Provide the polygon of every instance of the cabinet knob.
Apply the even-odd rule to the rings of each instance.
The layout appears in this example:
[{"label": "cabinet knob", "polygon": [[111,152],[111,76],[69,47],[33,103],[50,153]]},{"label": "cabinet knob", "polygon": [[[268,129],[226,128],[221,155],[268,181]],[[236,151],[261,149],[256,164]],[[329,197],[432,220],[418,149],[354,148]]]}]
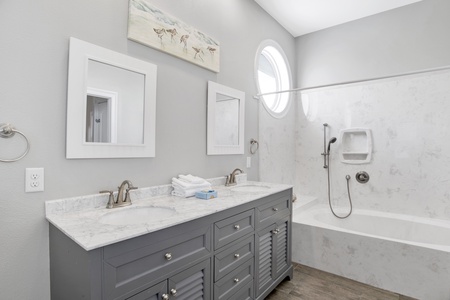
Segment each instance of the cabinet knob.
[{"label": "cabinet knob", "polygon": [[240,225],[236,224],[237,225],[234,225],[235,230],[239,230],[240,229]]},{"label": "cabinet knob", "polygon": [[279,229],[275,229],[271,232],[274,234],[277,234],[281,231]]},{"label": "cabinet knob", "polygon": [[165,294],[162,295],[162,300],[169,300],[169,295]]},{"label": "cabinet knob", "polygon": [[165,259],[169,261],[172,259],[172,254],[170,253],[166,253],[165,255]]},{"label": "cabinet knob", "polygon": [[171,295],[176,296],[177,292],[175,288],[174,290],[173,287],[170,291]]},{"label": "cabinet knob", "polygon": [[278,208],[274,207],[271,209],[276,212],[277,210],[278,212]]},{"label": "cabinet knob", "polygon": [[234,255],[235,259],[237,259],[241,256],[237,253],[235,254]]},{"label": "cabinet knob", "polygon": [[239,278],[235,278],[234,281],[234,283],[238,283],[239,282]]}]

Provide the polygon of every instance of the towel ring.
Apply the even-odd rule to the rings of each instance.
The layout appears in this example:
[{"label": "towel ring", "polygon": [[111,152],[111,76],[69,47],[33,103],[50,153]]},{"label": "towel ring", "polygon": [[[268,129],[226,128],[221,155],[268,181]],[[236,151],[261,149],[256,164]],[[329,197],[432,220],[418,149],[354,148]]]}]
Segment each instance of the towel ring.
[{"label": "towel ring", "polygon": [[17,133],[22,136],[25,140],[27,145],[25,151],[19,156],[15,158],[9,159],[1,159],[0,157],[0,162],[14,162],[19,160],[26,156],[28,153],[30,148],[30,144],[29,141],[25,135],[21,132],[15,129],[10,125],[12,124],[5,123],[1,123],[0,126],[0,137],[5,138],[10,138],[14,136]]},{"label": "towel ring", "polygon": [[[252,138],[250,142],[251,146],[250,147],[250,152],[251,154],[255,154],[258,149],[259,149],[259,144],[257,140],[256,142],[256,140]],[[256,145],[256,148],[252,147],[255,145]]]}]

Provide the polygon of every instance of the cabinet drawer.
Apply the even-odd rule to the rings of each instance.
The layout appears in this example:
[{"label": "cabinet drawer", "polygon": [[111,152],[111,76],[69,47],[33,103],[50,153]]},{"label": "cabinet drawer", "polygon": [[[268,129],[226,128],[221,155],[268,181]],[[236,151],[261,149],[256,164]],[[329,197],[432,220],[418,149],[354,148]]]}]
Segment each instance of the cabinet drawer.
[{"label": "cabinet drawer", "polygon": [[279,219],[284,217],[290,214],[291,200],[290,196],[283,196],[275,200],[260,206],[256,208],[257,220],[258,224],[258,228],[263,228],[278,220]]},{"label": "cabinet drawer", "polygon": [[242,262],[254,257],[254,235],[252,235],[239,240],[235,242],[232,246],[225,249],[221,252],[215,255],[215,271],[214,276],[216,282],[234,269],[238,267]]},{"label": "cabinet drawer", "polygon": [[214,244],[215,250],[229,243],[250,233],[254,231],[254,209],[247,211],[236,215],[215,223],[214,228]]},{"label": "cabinet drawer", "polygon": [[228,298],[225,299],[228,300],[253,300],[254,298],[254,294],[253,289],[254,291],[253,285],[254,287],[254,283],[252,280],[251,282],[242,287],[237,293],[233,295]]},{"label": "cabinet drawer", "polygon": [[200,228],[181,234],[169,239],[164,240],[111,257],[105,258],[103,264],[104,284],[103,289],[107,299],[114,299],[127,293],[149,284],[174,271],[194,261],[210,254],[211,236],[210,226],[206,228]]},{"label": "cabinet drawer", "polygon": [[253,259],[249,259],[248,261],[242,264],[242,265],[225,276],[215,284],[214,293],[214,299],[219,300],[229,299],[235,294],[242,288],[248,284],[253,281],[253,271],[254,267]]}]

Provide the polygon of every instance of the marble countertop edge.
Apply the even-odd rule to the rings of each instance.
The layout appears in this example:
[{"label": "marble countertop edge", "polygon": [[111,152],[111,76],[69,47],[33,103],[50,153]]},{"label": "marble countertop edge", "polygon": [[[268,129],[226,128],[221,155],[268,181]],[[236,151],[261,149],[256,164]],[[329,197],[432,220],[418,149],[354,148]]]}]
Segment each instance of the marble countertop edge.
[{"label": "marble countertop edge", "polygon": [[[122,241],[160,230],[187,222],[231,208],[291,188],[291,185],[249,181],[244,180],[234,187],[226,187],[222,185],[212,187],[218,192],[218,197],[210,200],[199,199],[194,197],[188,198],[183,198],[165,194],[156,194],[144,192],[137,197],[132,199],[133,204],[127,207],[111,209],[105,209],[106,203],[94,198],[99,195],[86,196],[46,201],[46,219],[80,246],[88,251]],[[99,221],[104,215],[128,209],[135,209],[141,207],[150,207],[167,208],[175,210],[175,214],[167,219],[137,224],[117,225],[104,224]],[[233,188],[247,185],[263,185],[268,189],[262,192],[233,192]],[[88,208],[80,207],[88,201],[95,202],[88,204]],[[142,188],[142,190],[155,188],[159,187]]]}]

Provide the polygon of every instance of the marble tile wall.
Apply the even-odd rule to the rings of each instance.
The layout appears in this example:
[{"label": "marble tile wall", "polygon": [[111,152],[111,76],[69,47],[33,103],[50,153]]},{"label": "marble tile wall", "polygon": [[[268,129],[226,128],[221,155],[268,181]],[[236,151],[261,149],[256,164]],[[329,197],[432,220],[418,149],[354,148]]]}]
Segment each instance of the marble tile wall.
[{"label": "marble tile wall", "polygon": [[266,110],[262,103],[259,104],[259,141],[260,145],[258,150],[259,152],[259,181],[281,183],[294,185],[296,168],[295,161],[296,149],[296,137],[295,130],[296,122],[297,104],[293,96],[290,110],[284,118],[278,119],[271,116]]},{"label": "marble tile wall", "polygon": [[[373,155],[370,163],[358,165],[341,163],[339,157],[340,140],[331,146],[331,184],[333,204],[340,207],[347,206],[347,196],[345,175],[349,174],[352,178],[350,184],[353,201],[355,207],[445,219],[450,219],[450,130],[450,71],[446,70],[374,81],[307,92],[310,103],[314,110],[309,121],[305,116],[301,105],[297,105],[296,160],[296,189],[299,194],[313,195],[324,201],[327,200],[326,171],[323,167],[323,158],[320,154],[323,150],[323,123],[329,123],[329,137],[334,136],[339,137],[339,130],[356,127],[371,128],[373,144]],[[367,184],[357,183],[353,176],[360,170],[368,172],[371,177]]]},{"label": "marble tile wall", "polygon": [[[371,128],[373,143],[373,154],[370,163],[358,165],[341,163],[338,155],[341,145],[339,140],[331,146],[331,185],[333,206],[344,207],[348,205],[345,175],[351,175],[350,187],[355,207],[415,215],[450,220],[450,107],[450,70],[446,70],[373,81],[304,92],[308,96],[312,110],[309,121],[305,116],[299,94],[295,105],[291,107],[295,115],[290,114],[284,119],[273,119],[260,107],[260,180],[294,184],[295,190],[301,201],[302,195],[318,197],[323,202],[327,201],[327,174],[323,166],[323,123],[329,123],[328,139],[333,136],[339,137],[339,130],[356,127]],[[356,173],[362,170],[368,172],[371,177],[367,184],[358,184],[354,178]]]}]

